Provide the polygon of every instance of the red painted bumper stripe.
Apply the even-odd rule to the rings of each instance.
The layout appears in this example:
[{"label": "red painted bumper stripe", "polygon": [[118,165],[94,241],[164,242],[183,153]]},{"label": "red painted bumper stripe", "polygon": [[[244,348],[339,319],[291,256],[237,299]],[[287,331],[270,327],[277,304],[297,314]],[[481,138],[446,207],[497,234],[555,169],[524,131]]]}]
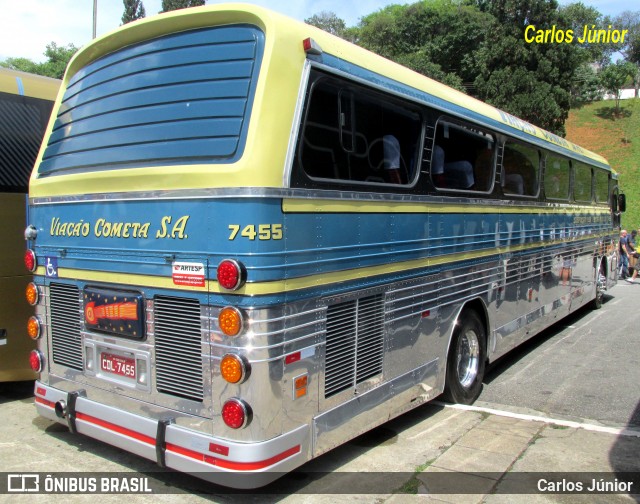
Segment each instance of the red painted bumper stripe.
[{"label": "red painted bumper stripe", "polygon": [[[166,443],[166,450],[181,455],[225,469],[240,471],[248,471],[264,469],[285,459],[300,452],[301,448],[299,444],[266,460],[251,462],[236,462],[215,457],[198,452],[173,444]],[[76,420],[82,421],[93,424],[151,445],[155,446],[156,442],[154,438],[83,413],[76,412]],[[54,408],[55,404],[52,402],[36,396],[35,401],[49,407]]]},{"label": "red painted bumper stripe", "polygon": [[151,445],[155,447],[155,438],[150,437],[132,430],[114,424],[83,413],[78,412],[76,415],[76,420],[84,421],[88,423],[92,423],[101,427],[111,430],[115,432],[135,439]]},{"label": "red painted bumper stripe", "polygon": [[295,446],[266,460],[251,462],[236,462],[218,458],[207,455],[175,445],[167,443],[166,449],[169,451],[222,468],[239,471],[250,471],[263,469],[272,465],[300,452],[300,445]]},{"label": "red painted bumper stripe", "polygon": [[35,402],[39,403],[45,406],[49,407],[53,409],[55,408],[55,403],[53,402],[37,396],[35,396]]}]

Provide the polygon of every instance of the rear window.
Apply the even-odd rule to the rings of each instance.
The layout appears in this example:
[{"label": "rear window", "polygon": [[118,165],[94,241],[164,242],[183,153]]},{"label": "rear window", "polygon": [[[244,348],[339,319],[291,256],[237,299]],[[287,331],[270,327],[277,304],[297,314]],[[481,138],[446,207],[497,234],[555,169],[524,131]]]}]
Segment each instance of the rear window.
[{"label": "rear window", "polygon": [[39,170],[40,176],[78,171],[211,162],[233,162],[242,155],[250,111],[264,44],[264,34],[253,26],[229,26],[187,31],[132,45],[95,61],[74,75],[67,88]]}]

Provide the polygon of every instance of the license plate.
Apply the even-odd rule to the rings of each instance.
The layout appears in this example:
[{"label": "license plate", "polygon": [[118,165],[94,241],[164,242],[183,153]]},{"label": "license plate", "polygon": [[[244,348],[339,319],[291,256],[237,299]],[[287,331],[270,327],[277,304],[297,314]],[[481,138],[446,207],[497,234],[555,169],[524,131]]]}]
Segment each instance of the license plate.
[{"label": "license plate", "polygon": [[135,379],[136,375],[136,370],[135,359],[133,358],[107,353],[101,353],[100,363],[101,361],[101,370],[110,373],[129,378]]}]

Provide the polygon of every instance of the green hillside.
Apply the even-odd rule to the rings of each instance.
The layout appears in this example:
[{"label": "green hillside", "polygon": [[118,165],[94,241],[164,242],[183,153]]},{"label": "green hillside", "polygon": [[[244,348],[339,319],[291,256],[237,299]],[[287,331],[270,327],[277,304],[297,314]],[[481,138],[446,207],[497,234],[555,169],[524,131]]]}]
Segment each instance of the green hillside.
[{"label": "green hillside", "polygon": [[596,102],[578,109],[571,109],[566,125],[567,139],[579,145],[595,152],[607,158],[612,167],[619,173],[620,186],[627,198],[627,212],[623,215],[622,226],[629,231],[640,227],[640,99],[622,100],[620,112],[616,114],[614,101],[606,101]]}]

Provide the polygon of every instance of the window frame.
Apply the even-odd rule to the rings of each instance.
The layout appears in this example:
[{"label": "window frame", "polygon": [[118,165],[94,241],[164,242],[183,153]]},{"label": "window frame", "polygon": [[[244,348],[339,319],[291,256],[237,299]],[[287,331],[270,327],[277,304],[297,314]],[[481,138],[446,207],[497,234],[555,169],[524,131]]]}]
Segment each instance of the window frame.
[{"label": "window frame", "polygon": [[[297,138],[293,154],[294,159],[290,187],[343,190],[349,190],[357,192],[415,192],[420,188],[426,121],[427,116],[424,106],[359,80],[355,80],[317,68],[312,68],[306,86],[305,100],[300,118]],[[412,160],[414,164],[410,180],[405,183],[394,183],[390,181],[377,181],[357,180],[346,178],[331,178],[314,176],[306,170],[302,161],[303,150],[305,149],[305,132],[308,124],[313,123],[308,119],[314,94],[321,83],[326,83],[335,88],[339,108],[341,104],[341,96],[346,95],[354,96],[357,100],[363,92],[369,101],[375,101],[398,116],[404,115],[409,120],[413,114],[416,118],[417,132],[415,136],[415,145],[412,150],[413,158],[405,160],[408,175]],[[338,138],[342,147],[343,128],[338,124]],[[373,144],[383,137],[374,139],[367,147],[367,156],[369,156]],[[355,140],[351,150],[344,150],[348,155],[355,150]],[[357,112],[352,113],[357,117]]]},{"label": "window frame", "polygon": [[[579,161],[572,161],[572,181],[571,198],[574,202],[579,203],[593,203],[594,199],[594,194],[593,187],[594,181],[593,166]],[[585,171],[585,168],[588,169],[590,175],[588,187],[589,187],[589,199],[578,199],[576,196],[576,189],[578,182],[578,173]]]},{"label": "window frame", "polygon": [[[501,145],[502,151],[502,159],[500,169],[500,184],[503,196],[508,199],[527,199],[531,200],[539,198],[541,193],[544,152],[542,149],[532,144],[510,137],[505,137]],[[507,143],[515,144],[531,150],[537,153],[538,160],[537,167],[534,165],[535,177],[535,193],[531,194],[521,194],[509,192],[505,192],[505,178],[507,175],[505,168],[505,152],[507,148]]]},{"label": "window frame", "polygon": [[[544,152],[544,160],[542,184],[544,188],[544,197],[545,201],[557,202],[561,202],[563,203],[571,201],[572,193],[572,185],[573,171],[572,166],[573,160],[569,157],[551,152]],[[568,179],[566,197],[558,198],[550,197],[547,193],[547,178],[549,175],[548,167],[550,164],[550,160],[554,158],[568,163],[568,168],[567,173]]]},{"label": "window frame", "polygon": [[[433,124],[433,138],[431,144],[431,154],[429,158],[428,177],[429,182],[437,193],[456,193],[490,195],[494,192],[497,166],[497,156],[499,141],[497,132],[490,129],[465,120],[448,115],[440,114]],[[486,190],[479,190],[471,188],[462,188],[446,187],[438,185],[434,180],[433,175],[434,158],[438,139],[438,128],[443,124],[462,132],[467,135],[476,137],[484,141],[489,137],[493,140],[491,151],[491,171],[487,179],[490,181]]]}]

